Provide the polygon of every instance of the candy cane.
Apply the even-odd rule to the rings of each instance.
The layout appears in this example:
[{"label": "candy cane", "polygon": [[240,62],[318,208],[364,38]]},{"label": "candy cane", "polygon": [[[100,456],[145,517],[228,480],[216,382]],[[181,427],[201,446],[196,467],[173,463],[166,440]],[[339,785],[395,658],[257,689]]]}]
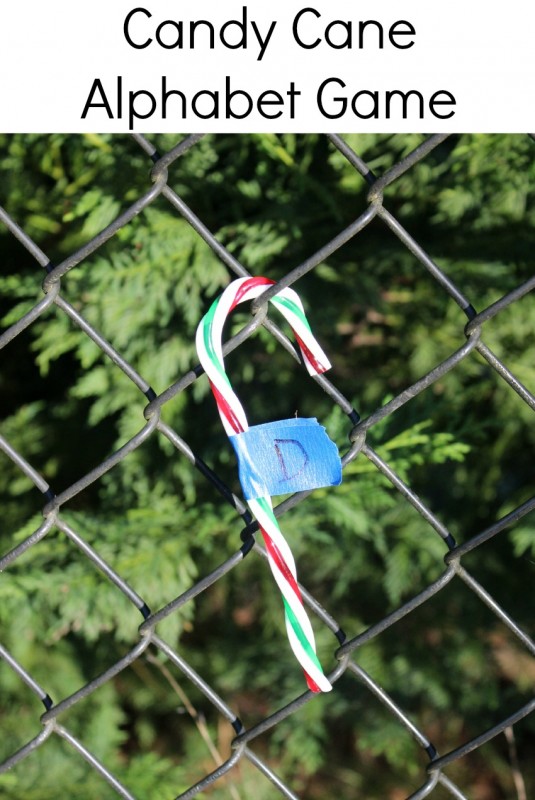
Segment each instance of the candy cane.
[{"label": "candy cane", "polygon": [[[331,690],[332,686],[324,674],[317,656],[314,635],[310,621],[305,611],[297,580],[296,566],[291,550],[283,535],[273,512],[270,495],[248,500],[249,507],[257,520],[266,546],[270,568],[281,592],[284,604],[287,634],[294,654],[304,670],[308,687],[315,692]],[[227,317],[238,304],[254,299],[264,292],[274,281],[261,277],[251,278],[241,278],[233,281],[213,304],[201,321],[196,331],[196,346],[200,361],[209,379],[223,425],[229,437],[247,431],[249,427],[243,406],[232,388],[225,371],[222,348],[222,331]],[[320,374],[331,367],[325,354],[313,336],[298,295],[291,288],[284,288],[270,300],[285,317],[293,330],[309,374]]]}]

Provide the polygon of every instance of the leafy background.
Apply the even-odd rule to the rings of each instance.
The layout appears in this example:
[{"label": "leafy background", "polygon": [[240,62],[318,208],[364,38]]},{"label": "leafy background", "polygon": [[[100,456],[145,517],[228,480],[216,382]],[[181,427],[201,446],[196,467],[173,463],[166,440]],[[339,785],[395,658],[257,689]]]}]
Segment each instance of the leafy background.
[{"label": "leafy background", "polygon": [[[366,183],[322,135],[206,136],[171,168],[170,183],[223,244],[252,272],[278,279],[333,237],[366,207]],[[377,220],[298,283],[313,329],[333,361],[332,379],[365,417],[458,348],[463,342],[464,315],[392,233]],[[533,494],[535,430],[530,409],[475,354],[369,433],[370,441],[386,461],[417,491],[462,543]],[[480,310],[532,275],[535,238],[535,144],[525,136],[452,136],[386,190],[385,204]],[[62,280],[62,292],[159,393],[195,364],[194,331],[209,303],[230,280],[226,268],[162,197]],[[436,597],[358,652],[358,661],[400,704],[444,753],[515,710],[533,695],[535,665],[503,625],[457,580]],[[103,478],[65,505],[64,517],[156,610],[237,550],[242,522],[165,439],[156,434]],[[283,528],[297,557],[301,580],[353,636],[439,577],[444,570],[442,541],[369,463],[360,456],[346,471],[337,491],[318,491],[283,518]],[[4,350],[0,378],[2,433],[60,492],[140,430],[145,398],[64,315],[54,307]],[[1,640],[56,700],[68,695],[123,656],[137,640],[138,613],[58,530],[16,562],[0,579]],[[233,732],[198,692],[161,658],[148,654],[62,717],[68,726],[141,800],[173,797],[214,767],[214,748],[226,757]],[[147,189],[147,157],[127,136],[0,135],[1,204],[56,263],[91,238]],[[331,694],[306,706],[253,745],[302,796],[400,800],[421,784],[425,758],[404,730],[356,681],[344,676]],[[221,693],[248,727],[302,691],[302,678],[286,646],[279,596],[264,563],[253,556],[157,629]],[[228,369],[252,423],[295,415],[318,417],[344,451],[351,423],[262,330],[228,358]],[[466,566],[530,634],[534,634],[532,592],[535,557],[533,517],[467,556]],[[0,778],[2,798],[115,798],[113,790],[60,740],[54,736],[16,769]],[[164,406],[164,419],[238,492],[236,469],[204,378]],[[535,390],[535,298],[529,294],[485,326],[485,341],[528,388]],[[447,771],[476,800],[516,798],[507,743],[501,736]],[[18,241],[0,229],[0,312],[4,327],[37,302],[42,275]],[[1,459],[2,553],[39,526],[42,496],[4,455]],[[0,759],[38,733],[39,702],[4,663],[0,663],[2,694]],[[423,141],[420,135],[350,135],[345,139],[379,175]],[[269,798],[281,796],[243,762],[229,780],[215,785],[213,798]],[[532,717],[514,728],[523,780],[535,794]],[[317,632],[323,663],[332,660],[333,637]],[[160,153],[175,145],[176,137],[153,137]],[[246,317],[237,312],[228,330],[237,329]]]}]

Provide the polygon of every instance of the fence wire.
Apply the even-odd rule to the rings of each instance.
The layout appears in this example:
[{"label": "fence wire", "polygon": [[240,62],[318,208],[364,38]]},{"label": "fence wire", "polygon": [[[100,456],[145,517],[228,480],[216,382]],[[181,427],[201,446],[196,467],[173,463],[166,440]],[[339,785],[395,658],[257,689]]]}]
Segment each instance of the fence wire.
[{"label": "fence wire", "polygon": [[[202,135],[190,135],[161,155],[147,137],[136,134],[132,137],[144,152],[151,170],[146,192],[98,234],[59,264],[54,263],[7,212],[0,208],[0,220],[46,273],[41,300],[0,336],[0,346],[9,359],[9,344],[54,306],[84,332],[145,397],[144,422],[129,442],[56,495],[45,479],[4,437],[0,437],[0,448],[43,495],[43,522],[34,532],[0,559],[0,571],[8,570],[54,530],[62,531],[143,616],[138,638],[125,656],[72,694],[54,698],[0,642],[0,654],[14,674],[40,699],[46,711],[35,720],[36,734],[0,766],[2,772],[19,766],[51,737],[59,737],[69,744],[72,758],[85,759],[122,798],[135,799],[136,786],[126,787],[62,722],[64,712],[82,701],[139,659],[158,652],[166,657],[169,671],[195,686],[233,730],[231,756],[209,774],[199,774],[197,782],[177,797],[187,799],[209,790],[244,758],[285,798],[297,798],[294,789],[279,777],[254,746],[257,739],[309,703],[321,703],[323,699],[307,691],[247,729],[219,691],[205,681],[179,651],[162,638],[157,625],[215,584],[219,579],[237,569],[246,556],[266,558],[264,550],[255,540],[256,528],[243,502],[161,416],[163,407],[202,376],[200,366],[186,373],[158,395],[130,362],[62,295],[62,280],[157,199],[163,198],[183,217],[228,269],[229,278],[250,274],[172,188],[172,177],[180,158],[198,143]],[[378,177],[340,135],[329,135],[330,147],[336,148],[369,186],[367,206],[351,223],[252,303],[250,325],[225,344],[225,353],[240,347],[260,324],[295,357],[293,346],[269,315],[266,302],[285,286],[299,287],[299,282],[374,220],[380,221],[413,255],[418,269],[426,270],[466,317],[462,344],[442,362],[364,419],[328,377],[318,377],[316,383],[347,416],[350,446],[341,459],[344,468],[356,459],[367,459],[414,508],[443,541],[445,555],[443,573],[414,597],[364,631],[349,631],[303,587],[303,599],[318,622],[332,633],[336,668],[328,675],[335,688],[340,677],[354,678],[359,690],[369,692],[370,702],[379,701],[403,730],[419,744],[428,763],[410,800],[429,797],[438,789],[454,798],[466,798],[465,789],[448,777],[448,767],[501,734],[511,735],[512,726],[535,711],[535,698],[510,714],[498,709],[496,723],[467,741],[460,731],[458,747],[440,755],[424,730],[419,728],[404,709],[359,662],[359,649],[394,626],[451,584],[462,582],[514,636],[531,657],[535,655],[535,643],[485,586],[481,585],[462,562],[465,556],[509,528],[535,508],[535,496],[489,527],[479,531],[459,545],[434,512],[367,441],[368,431],[476,353],[488,363],[497,376],[535,412],[535,398],[485,342],[485,325],[535,287],[535,276],[477,313],[478,298],[467,297],[388,209],[387,188],[432,153],[448,137],[434,134],[384,174]],[[163,607],[151,611],[144,599],[62,516],[62,507],[111,470],[150,437],[164,436],[237,512],[243,541],[232,556]],[[306,500],[310,493],[304,491],[282,502],[275,511],[279,517]]]}]

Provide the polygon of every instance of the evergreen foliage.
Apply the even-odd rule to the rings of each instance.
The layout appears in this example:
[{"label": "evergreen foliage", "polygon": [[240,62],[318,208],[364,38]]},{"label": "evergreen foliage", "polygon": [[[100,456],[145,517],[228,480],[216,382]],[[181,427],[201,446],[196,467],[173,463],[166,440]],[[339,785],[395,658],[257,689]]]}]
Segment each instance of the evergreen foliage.
[{"label": "evergreen foliage", "polygon": [[[170,185],[249,271],[278,279],[335,235],[366,208],[367,184],[322,135],[206,136],[170,169]],[[376,220],[297,285],[315,333],[333,362],[333,380],[365,417],[464,344],[464,315],[396,237]],[[383,459],[426,500],[461,543],[533,494],[535,430],[529,409],[479,356],[472,355],[416,399],[371,429],[368,439]],[[532,274],[535,242],[535,145],[524,137],[471,135],[451,138],[386,189],[385,204],[481,311]],[[196,363],[194,329],[211,301],[230,280],[226,267],[161,197],[62,281],[62,292],[160,394]],[[163,436],[155,435],[66,506],[62,515],[156,611],[239,548],[242,521]],[[344,483],[335,491],[320,490],[283,517],[282,527],[295,553],[301,580],[352,636],[380,619],[443,574],[445,547],[440,538],[368,460],[361,456],[344,470]],[[54,306],[2,352],[0,419],[3,433],[59,493],[141,430],[146,399],[86,335]],[[523,669],[521,648],[473,594],[459,580],[358,653],[358,663],[390,692],[444,752],[525,703],[533,691],[535,668]],[[0,577],[0,639],[56,700],[98,675],[134,646],[141,617],[62,532],[56,530]],[[0,202],[56,263],[91,238],[147,189],[147,158],[129,136],[0,135]],[[157,628],[249,724],[302,691],[302,678],[285,643],[280,598],[264,562],[252,557]],[[412,790],[424,764],[420,751],[396,721],[356,681],[344,676],[333,695],[311,703],[255,744],[304,797],[386,798],[394,785]],[[64,716],[69,729],[142,800],[172,798],[214,766],[205,742],[159,659],[141,659]],[[228,370],[252,424],[295,415],[317,417],[344,452],[351,424],[262,329],[228,357]],[[475,577],[533,634],[534,527],[529,515],[510,534],[504,533],[466,559]],[[0,781],[2,798],[111,798],[117,795],[65,743],[54,737]],[[163,418],[239,493],[235,463],[204,377],[164,406]],[[532,392],[535,387],[535,298],[529,294],[485,326],[484,340]],[[6,327],[36,303],[43,276],[19,242],[0,228],[0,313]],[[38,527],[42,497],[10,461],[1,456],[2,554]],[[0,661],[2,696],[0,760],[35,735],[38,700]],[[379,175],[423,141],[421,136],[351,135],[345,138]],[[486,749],[483,770],[500,798],[511,797],[505,744],[497,740]],[[244,766],[234,785],[217,784],[210,797],[274,798],[275,793]],[[210,705],[175,671],[174,678],[205,720],[208,733],[223,749],[230,739]],[[526,755],[535,723],[529,719],[517,727],[518,747],[532,787],[535,775]],[[324,664],[334,666],[335,639],[319,630],[319,650]],[[175,137],[153,137],[161,153],[175,145]],[[228,328],[236,332],[246,317],[238,310]],[[478,761],[468,761],[467,780],[475,781]]]}]

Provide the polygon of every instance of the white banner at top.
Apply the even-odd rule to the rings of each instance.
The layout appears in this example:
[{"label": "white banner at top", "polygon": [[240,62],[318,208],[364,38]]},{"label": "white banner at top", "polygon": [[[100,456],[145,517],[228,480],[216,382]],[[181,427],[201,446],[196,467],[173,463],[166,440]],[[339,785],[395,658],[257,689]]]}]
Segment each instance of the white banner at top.
[{"label": "white banner at top", "polygon": [[0,132],[123,132],[127,131],[280,132],[523,132],[535,130],[534,52],[535,4],[529,0],[511,0],[503,6],[455,0],[441,2],[426,0],[306,0],[289,0],[266,3],[229,0],[92,0],[88,5],[67,0],[4,0],[0,57]]}]

